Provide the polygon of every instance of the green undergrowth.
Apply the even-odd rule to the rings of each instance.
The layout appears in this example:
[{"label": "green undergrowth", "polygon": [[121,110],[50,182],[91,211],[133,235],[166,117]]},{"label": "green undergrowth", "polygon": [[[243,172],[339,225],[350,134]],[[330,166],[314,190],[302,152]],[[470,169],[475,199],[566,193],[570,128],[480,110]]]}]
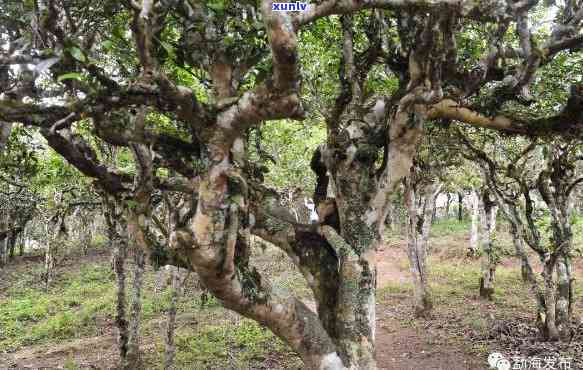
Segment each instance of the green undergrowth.
[{"label": "green undergrowth", "polygon": [[82,266],[78,273],[65,273],[59,276],[57,281],[46,292],[41,285],[30,280],[17,283],[6,292],[7,298],[3,299],[0,308],[0,352],[13,351],[24,346],[39,344],[54,340],[59,340],[98,335],[98,321],[111,316],[114,305],[114,293],[111,270],[106,266],[97,264]]},{"label": "green undergrowth", "polygon": [[[301,368],[301,363],[298,357],[290,351],[287,346],[267,329],[253,321],[245,319],[226,320],[223,316],[219,323],[182,327],[177,330],[175,337],[176,349],[176,367],[180,369],[239,369],[262,368],[261,364],[269,362],[270,368],[293,369]],[[156,363],[155,358],[163,358],[164,344],[159,340],[156,344],[156,353],[151,357],[153,368]]]},{"label": "green undergrowth", "polygon": [[[10,280],[8,287],[0,290],[0,355],[30,348],[63,345],[81,338],[111,335],[114,326],[116,294],[115,277],[108,258],[104,256],[96,261],[84,261],[82,256],[71,266],[61,269],[47,293],[42,283],[42,259],[22,266],[7,275]],[[207,369],[250,368],[296,369],[301,367],[298,357],[290,351],[286,345],[265,328],[251,320],[243,319],[234,312],[222,308],[220,303],[210,295],[203,305],[197,283],[187,283],[177,309],[176,352],[176,364],[178,369],[203,368]],[[148,368],[156,369],[163,363],[164,353],[163,335],[165,331],[166,313],[170,306],[171,294],[169,289],[158,293],[154,292],[156,273],[149,267],[145,274],[142,304],[142,341],[144,348],[155,348],[144,352],[144,357]],[[307,292],[296,275],[278,270],[277,266],[272,266],[271,283],[277,287],[301,295]],[[75,358],[63,358],[63,367],[75,369]],[[131,292],[132,269],[129,265],[126,278],[128,292]]]},{"label": "green undergrowth", "polygon": [[454,218],[450,218],[448,219],[440,219],[435,221],[432,226],[431,231],[431,236],[436,237],[450,236],[453,234],[467,234],[470,229],[470,220],[464,218],[461,222]]}]

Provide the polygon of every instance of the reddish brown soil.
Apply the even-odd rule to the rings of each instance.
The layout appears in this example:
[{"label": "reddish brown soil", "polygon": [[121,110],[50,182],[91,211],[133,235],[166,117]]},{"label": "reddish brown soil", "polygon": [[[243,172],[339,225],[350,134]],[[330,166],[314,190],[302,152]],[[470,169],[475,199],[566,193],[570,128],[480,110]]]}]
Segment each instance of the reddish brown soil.
[{"label": "reddish brown soil", "polygon": [[[377,308],[377,361],[379,369],[404,370],[477,370],[486,369],[484,360],[468,355],[463,349],[452,345],[437,343],[431,339],[431,333],[405,327],[395,318],[404,314],[395,312],[398,308],[384,306],[379,304]],[[383,288],[389,283],[403,283],[410,280],[407,265],[407,256],[405,250],[405,244],[401,244],[384,247],[377,255],[378,273],[377,279],[379,288]]]}]

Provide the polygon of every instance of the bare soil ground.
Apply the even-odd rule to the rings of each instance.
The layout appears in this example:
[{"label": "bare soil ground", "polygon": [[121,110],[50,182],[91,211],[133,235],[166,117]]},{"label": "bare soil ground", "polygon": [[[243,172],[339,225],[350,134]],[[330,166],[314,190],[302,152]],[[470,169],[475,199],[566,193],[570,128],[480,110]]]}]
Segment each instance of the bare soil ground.
[{"label": "bare soil ground", "polygon": [[[392,305],[385,300],[377,305],[377,360],[379,369],[404,370],[432,369],[447,370],[479,370],[484,369],[485,360],[468,353],[468,349],[461,346],[438,341],[427,330],[402,326],[402,318],[412,315],[407,305],[410,300],[408,295],[392,294],[391,301],[399,301],[399,305]],[[378,271],[377,281],[380,289],[392,285],[406,284],[410,279],[406,263],[407,257],[404,244],[400,243],[396,245],[388,245],[381,249],[377,255]]]}]

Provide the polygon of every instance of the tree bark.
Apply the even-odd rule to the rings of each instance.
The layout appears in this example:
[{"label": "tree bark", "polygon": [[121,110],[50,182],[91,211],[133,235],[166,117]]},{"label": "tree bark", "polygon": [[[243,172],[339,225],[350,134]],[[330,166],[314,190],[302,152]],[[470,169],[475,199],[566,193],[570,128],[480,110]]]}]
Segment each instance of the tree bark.
[{"label": "tree bark", "polygon": [[534,278],[534,272],[532,268],[526,251],[524,246],[524,242],[518,232],[518,229],[514,222],[509,222],[511,229],[510,231],[515,249],[516,256],[519,258],[521,265],[521,275],[523,282],[532,282],[533,277],[536,284],[536,278]]},{"label": "tree bark", "polygon": [[106,206],[104,212],[109,240],[112,253],[112,266],[116,276],[116,312],[115,323],[118,331],[117,342],[120,358],[120,362],[123,367],[127,360],[128,344],[129,333],[128,332],[128,322],[126,316],[127,305],[126,294],[126,270],[125,270],[127,254],[127,228],[121,207],[121,202],[113,197],[104,196],[104,203]]},{"label": "tree bark", "polygon": [[82,250],[84,255],[87,255],[90,246],[93,238],[92,231],[92,224],[91,220],[92,214],[87,212],[83,212],[80,216],[80,222],[82,226],[81,233],[81,244]]},{"label": "tree bark", "polygon": [[3,267],[7,265],[7,260],[8,256],[7,253],[8,237],[9,236],[5,235],[0,240],[0,267]]},{"label": "tree bark", "polygon": [[543,331],[545,338],[552,341],[559,340],[560,336],[556,321],[556,286],[553,275],[555,268],[555,264],[554,259],[550,258],[545,261],[543,272],[545,307],[545,315]]},{"label": "tree bark", "polygon": [[57,223],[57,230],[53,230],[48,233],[47,244],[45,250],[45,290],[48,290],[54,279],[55,270],[57,261],[57,256],[59,248],[62,242],[60,227]]},{"label": "tree bark", "polygon": [[181,295],[182,281],[179,268],[173,268],[172,271],[171,296],[170,306],[167,315],[167,320],[165,338],[165,348],[164,369],[169,370],[174,369],[174,361],[176,349],[174,342],[174,336],[177,306],[180,295]]},{"label": "tree bark", "polygon": [[19,236],[19,232],[15,230],[10,235],[8,239],[8,255],[9,259],[13,259],[14,257],[15,248],[16,244],[17,237]]},{"label": "tree bark", "polygon": [[478,193],[473,189],[470,196],[471,198],[472,211],[471,216],[470,237],[470,241],[468,253],[469,256],[475,256],[478,254],[480,237],[479,223],[480,209],[480,201]]},{"label": "tree bark", "polygon": [[562,255],[557,262],[557,272],[558,284],[556,308],[557,329],[562,333],[567,333],[568,327],[573,310],[573,306],[574,298],[572,270],[571,258],[567,255]]},{"label": "tree bark", "polygon": [[463,220],[463,195],[460,191],[458,194],[458,210],[457,217],[459,222],[462,222]]},{"label": "tree bark", "polygon": [[493,300],[494,288],[494,283],[496,268],[498,261],[498,257],[494,248],[492,237],[495,225],[493,223],[495,219],[495,214],[496,208],[490,197],[488,190],[483,190],[480,195],[480,204],[481,232],[482,262],[480,284],[480,297],[490,300]]},{"label": "tree bark", "polygon": [[140,344],[141,340],[140,335],[140,327],[142,311],[142,294],[143,278],[145,267],[145,251],[141,248],[133,248],[134,260],[134,269],[132,285],[132,293],[130,309],[130,317],[129,322],[127,354],[126,360],[124,366],[127,370],[140,368],[142,360],[141,361]]},{"label": "tree bark", "polygon": [[440,190],[441,186],[437,184],[415,184],[409,179],[406,191],[406,203],[408,210],[408,228],[407,237],[408,253],[410,268],[412,274],[414,291],[414,311],[416,317],[427,317],[430,315],[433,305],[428,279],[427,246],[433,211],[435,207],[435,200]]},{"label": "tree bark", "polygon": [[19,255],[21,258],[24,254],[24,252],[27,236],[27,227],[25,226],[21,234],[21,239],[19,245]]}]

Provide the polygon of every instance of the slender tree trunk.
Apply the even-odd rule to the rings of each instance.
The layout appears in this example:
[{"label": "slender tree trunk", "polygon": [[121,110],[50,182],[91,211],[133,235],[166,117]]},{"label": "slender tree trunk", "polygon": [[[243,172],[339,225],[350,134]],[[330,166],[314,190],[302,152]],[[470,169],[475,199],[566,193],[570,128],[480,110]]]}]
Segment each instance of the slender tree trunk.
[{"label": "slender tree trunk", "polygon": [[125,363],[127,355],[128,345],[128,323],[126,317],[126,280],[125,269],[126,249],[125,243],[118,243],[114,250],[114,255],[113,259],[114,263],[114,269],[116,276],[116,284],[117,288],[116,299],[116,324],[118,331],[118,347],[119,349],[121,362]]},{"label": "slender tree trunk", "polygon": [[145,252],[140,248],[136,248],[134,251],[134,261],[135,265],[132,284],[132,300],[130,310],[128,348],[125,368],[129,370],[129,369],[141,368],[140,339],[140,326],[142,310],[142,294],[143,278],[145,267]]},{"label": "slender tree trunk", "polygon": [[451,195],[448,191],[446,194],[445,217],[444,217],[446,220],[449,219],[450,214],[451,200]]},{"label": "slender tree trunk", "polygon": [[437,208],[434,206],[433,206],[430,220],[430,224],[433,224],[436,220],[438,216],[437,213]]},{"label": "slender tree trunk", "polygon": [[382,222],[379,222],[379,228],[378,233],[381,239],[381,243],[385,244],[385,237],[386,229],[393,230],[394,224],[393,226],[394,218],[394,207],[390,203],[385,209],[382,216],[381,217]]},{"label": "slender tree trunk", "polygon": [[48,290],[54,279],[54,275],[55,271],[57,254],[58,254],[59,245],[61,241],[61,233],[58,229],[54,231],[54,236],[48,238],[45,253],[45,289]]},{"label": "slender tree trunk", "polygon": [[90,217],[91,217],[90,213],[89,215],[84,214],[81,217],[82,230],[80,230],[81,234],[81,243],[83,254],[86,255],[88,254],[88,251],[92,241],[93,236],[92,233],[92,223]]},{"label": "slender tree trunk", "polygon": [[425,186],[421,185],[417,190],[413,184],[409,183],[406,192],[406,202],[408,210],[408,226],[407,239],[409,263],[413,279],[414,295],[414,306],[415,316],[420,317],[426,317],[430,315],[433,305],[428,279],[427,246],[431,224],[431,220],[436,199],[440,186],[434,184]]},{"label": "slender tree trunk", "polygon": [[174,361],[176,349],[174,342],[174,336],[177,306],[179,298],[181,294],[182,281],[179,268],[172,268],[171,298],[169,310],[167,314],[167,321],[165,337],[165,350],[164,369],[169,370],[174,369]]},{"label": "slender tree trunk", "polygon": [[479,231],[479,223],[480,205],[480,201],[478,193],[474,189],[471,193],[472,210],[471,217],[470,240],[468,255],[472,256],[476,256],[478,252],[479,248],[479,242],[480,238]]},{"label": "slender tree trunk", "polygon": [[2,238],[4,239],[0,239],[0,267],[3,267],[7,265],[7,243],[8,237],[6,236]]},{"label": "slender tree trunk", "polygon": [[19,246],[19,255],[21,258],[24,254],[24,252],[27,236],[27,230],[26,226],[25,226],[22,231]]},{"label": "slender tree trunk", "polygon": [[493,299],[494,289],[494,280],[498,259],[495,252],[492,237],[495,225],[493,223],[495,219],[495,205],[490,199],[488,191],[483,191],[480,198],[481,231],[482,261],[480,284],[480,297],[491,300]]},{"label": "slender tree trunk", "polygon": [[457,218],[458,216],[458,221],[461,222],[463,221],[463,195],[460,191],[460,193],[458,193],[458,213]]},{"label": "slender tree trunk", "polygon": [[388,229],[392,231],[394,227],[394,221],[395,215],[394,206],[390,203],[387,207],[386,215],[384,224]]},{"label": "slender tree trunk", "polygon": [[19,234],[17,231],[13,231],[8,239],[8,249],[9,259],[13,259],[14,257],[15,249],[16,245],[16,241]]},{"label": "slender tree trunk", "polygon": [[[523,240],[519,234],[515,223],[510,222],[511,230],[511,234],[513,242],[515,249],[516,255],[519,259],[521,263],[521,275],[523,282],[532,282],[530,277],[534,277],[534,272],[531,266],[524,244]],[[536,277],[535,282],[536,284]]]},{"label": "slender tree trunk", "polygon": [[128,343],[129,334],[128,331],[128,322],[126,316],[127,307],[126,290],[126,271],[127,247],[127,229],[121,208],[121,204],[118,200],[104,196],[104,213],[112,256],[112,265],[116,278],[116,312],[115,323],[118,331],[117,342],[120,358],[120,362],[123,368],[127,361]]}]

